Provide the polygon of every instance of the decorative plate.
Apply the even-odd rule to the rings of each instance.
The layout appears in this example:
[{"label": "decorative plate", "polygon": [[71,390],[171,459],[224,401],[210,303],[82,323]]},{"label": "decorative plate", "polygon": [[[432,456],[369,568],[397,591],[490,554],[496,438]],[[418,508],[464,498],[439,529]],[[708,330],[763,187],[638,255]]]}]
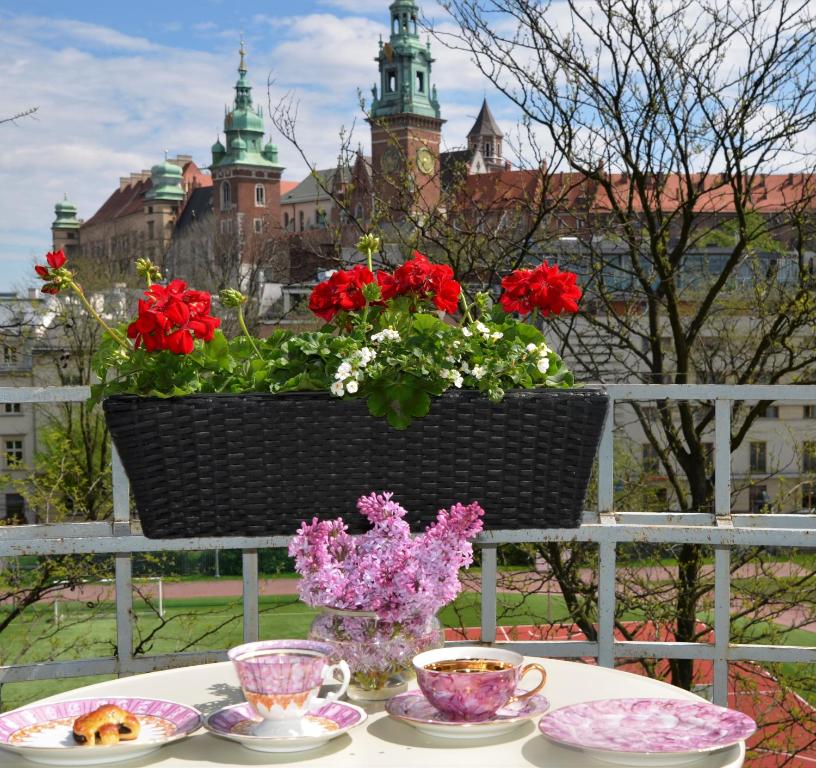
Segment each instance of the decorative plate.
[{"label": "decorative plate", "polygon": [[247,702],[226,707],[209,716],[203,726],[214,735],[235,741],[248,749],[263,752],[299,752],[319,747],[365,721],[368,715],[358,706],[342,701],[329,701],[325,699],[315,699],[307,715],[285,735],[267,736],[253,735],[253,728],[262,720]]},{"label": "decorative plate", "polygon": [[[171,701],[134,697],[101,697],[97,698],[76,699],[50,704],[31,705],[0,715],[0,749],[11,751],[33,762],[48,765],[105,765],[139,757],[185,737],[196,731],[201,726],[202,716],[195,708]],[[140,735],[134,740],[111,745],[83,746],[73,739],[73,724],[76,718],[106,704],[113,704],[138,716],[141,726]]]},{"label": "decorative plate", "polygon": [[418,730],[429,735],[458,739],[475,739],[499,736],[511,731],[526,721],[543,713],[550,707],[546,697],[539,695],[533,696],[524,701],[518,701],[499,709],[491,719],[476,722],[456,720],[450,716],[439,711],[428,701],[421,691],[413,690],[394,697],[387,702],[386,710],[390,716],[410,724]]},{"label": "decorative plate", "polygon": [[699,759],[701,754],[735,745],[754,733],[757,725],[751,718],[739,712],[707,703],[674,699],[631,698],[591,701],[563,707],[544,716],[539,722],[539,730],[552,741],[590,751],[595,759],[625,765],[674,765]]}]

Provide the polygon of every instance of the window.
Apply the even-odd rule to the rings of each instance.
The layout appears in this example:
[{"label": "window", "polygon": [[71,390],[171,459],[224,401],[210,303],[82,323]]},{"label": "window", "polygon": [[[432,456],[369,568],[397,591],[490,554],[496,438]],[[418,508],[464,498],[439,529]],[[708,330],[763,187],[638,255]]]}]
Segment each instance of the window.
[{"label": "window", "polygon": [[8,345],[4,345],[3,350],[3,362],[9,364],[18,362],[18,356],[17,349]]},{"label": "window", "polygon": [[779,410],[778,406],[774,405],[767,405],[759,414],[760,418],[779,419]]},{"label": "window", "polygon": [[316,213],[316,222],[317,226],[322,227],[327,227],[327,211],[320,209]]},{"label": "window", "polygon": [[21,403],[4,403],[4,413],[9,414],[17,414],[21,413]]},{"label": "window", "polygon": [[153,239],[155,235],[154,221],[149,221],[148,224],[148,237],[149,239]]},{"label": "window", "polygon": [[805,405],[803,408],[803,418],[808,419],[816,419],[816,405]]},{"label": "window", "polygon": [[257,207],[265,207],[265,189],[263,185],[259,184],[255,188],[255,203]]},{"label": "window", "polygon": [[6,468],[12,469],[23,463],[23,442],[21,438],[5,439],[5,462]]},{"label": "window", "polygon": [[221,185],[221,211],[228,211],[232,206],[232,201],[231,186],[229,182],[224,181]]},{"label": "window", "polygon": [[284,228],[288,230],[290,221],[289,213],[285,211],[284,216]]},{"label": "window", "polygon": [[418,93],[424,93],[425,87],[425,77],[424,72],[418,71],[416,74],[416,89]]},{"label": "window", "polygon": [[767,472],[767,444],[764,442],[750,442],[750,472]]},{"label": "window", "polygon": [[803,472],[810,473],[816,473],[816,442],[807,441],[803,443],[802,454],[802,466]]},{"label": "window", "polygon": [[802,483],[801,489],[802,491],[802,509],[816,512],[816,483],[809,482],[807,483]]},{"label": "window", "polygon": [[220,230],[221,234],[232,234],[232,219],[222,219],[220,222]]},{"label": "window", "polygon": [[396,92],[397,84],[397,77],[396,70],[388,70],[386,73],[386,92],[391,93]]},{"label": "window", "polygon": [[487,142],[484,146],[484,156],[487,158],[492,157],[492,147],[491,143]]},{"label": "window", "polygon": [[5,518],[7,523],[14,524],[21,524],[25,523],[25,503],[23,498],[20,494],[14,493],[7,493],[5,496]]},{"label": "window", "polygon": [[750,513],[755,514],[765,511],[770,501],[767,492],[767,488],[764,484],[750,487],[749,492],[749,499]]},{"label": "window", "polygon": [[299,227],[300,231],[304,231],[305,227],[305,215],[303,211],[299,211]]},{"label": "window", "polygon": [[651,443],[642,444],[642,466],[644,473],[653,475],[659,473],[659,457],[657,451]]},{"label": "window", "polygon": [[254,225],[254,233],[261,233],[263,230],[263,219],[257,218],[253,221]]},{"label": "window", "polygon": [[355,218],[361,221],[364,217],[364,208],[362,203],[357,203],[355,210]]}]

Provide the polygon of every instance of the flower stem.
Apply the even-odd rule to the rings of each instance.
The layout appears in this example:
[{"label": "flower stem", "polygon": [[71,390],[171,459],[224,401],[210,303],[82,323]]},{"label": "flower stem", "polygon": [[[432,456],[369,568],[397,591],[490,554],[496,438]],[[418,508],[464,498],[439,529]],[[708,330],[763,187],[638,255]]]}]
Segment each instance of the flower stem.
[{"label": "flower stem", "polygon": [[100,324],[114,340],[127,350],[131,350],[131,346],[125,338],[117,331],[107,324],[91,304],[88,300],[80,286],[71,279],[69,285],[79,298],[87,310]]},{"label": "flower stem", "polygon": [[473,318],[471,314],[469,305],[463,291],[460,295],[461,302],[463,307],[465,317],[469,322],[473,322]]},{"label": "flower stem", "polygon": [[248,340],[256,354],[260,359],[261,354],[256,344],[254,339],[250,333],[246,324],[243,311],[243,306],[238,306],[238,320],[242,331]]}]

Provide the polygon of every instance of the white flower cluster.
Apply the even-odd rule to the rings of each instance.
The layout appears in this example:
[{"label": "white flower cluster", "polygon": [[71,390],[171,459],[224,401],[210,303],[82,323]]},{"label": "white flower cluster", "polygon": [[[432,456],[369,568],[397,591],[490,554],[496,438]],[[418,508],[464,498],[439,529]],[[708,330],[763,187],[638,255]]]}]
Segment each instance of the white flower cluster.
[{"label": "white flower cluster", "polygon": [[544,343],[538,345],[531,343],[526,346],[526,350],[528,353],[537,355],[536,366],[541,373],[546,373],[550,366],[549,354],[552,350]]},{"label": "white flower cluster", "polygon": [[457,370],[447,369],[443,369],[439,372],[441,376],[446,379],[450,379],[456,388],[461,388],[463,384],[463,378],[462,374]]},{"label": "white flower cluster", "polygon": [[371,336],[371,340],[376,343],[388,340],[393,341],[399,341],[401,337],[397,330],[391,328],[387,328]]},{"label": "white flower cluster", "polygon": [[[491,332],[489,327],[480,321],[477,321],[473,326],[477,332],[481,334],[486,339],[496,341],[503,338],[503,333],[499,331]],[[468,327],[462,327],[462,334],[466,337],[470,337],[474,334]]]},{"label": "white flower cluster", "polygon": [[359,382],[363,377],[363,369],[376,358],[376,351],[368,347],[364,347],[350,355],[348,359],[341,362],[334,376],[335,380],[330,387],[330,391],[334,396],[342,397],[345,393],[354,394],[359,390]]}]

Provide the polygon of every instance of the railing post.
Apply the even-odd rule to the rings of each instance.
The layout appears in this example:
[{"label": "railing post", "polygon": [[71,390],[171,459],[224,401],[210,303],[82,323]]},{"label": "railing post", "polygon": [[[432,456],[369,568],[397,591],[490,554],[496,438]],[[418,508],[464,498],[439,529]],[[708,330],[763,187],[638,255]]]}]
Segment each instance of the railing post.
[{"label": "railing post", "polygon": [[[713,703],[727,707],[728,695],[728,660],[730,641],[730,546],[718,544],[715,548],[714,597],[714,626],[715,642],[714,675],[712,695]],[[732,527],[731,514],[731,400],[717,398],[715,402],[715,519],[718,527]]]},{"label": "railing post", "polygon": [[258,557],[257,549],[243,550],[242,559],[243,589],[243,632],[244,642],[253,642],[259,640],[259,590]]},{"label": "railing post", "polygon": [[613,441],[615,400],[610,396],[608,409],[599,446],[598,463],[598,508],[600,514],[612,513],[614,506],[614,454]]},{"label": "railing post", "polygon": [[[117,668],[119,676],[129,673],[133,654],[133,633],[132,554],[128,552],[115,553],[115,585],[117,652]],[[114,535],[122,535],[126,536],[130,534],[130,505],[129,482],[115,446],[111,444],[112,479]]]},{"label": "railing post", "polygon": [[[616,597],[615,592],[616,568],[616,542],[612,540],[601,540],[599,547],[599,560],[598,609],[599,616],[598,625],[598,665],[605,667],[612,668],[614,664],[614,628]],[[602,528],[601,533],[608,536],[614,531]]]},{"label": "railing post", "polygon": [[496,642],[497,606],[497,545],[482,545],[481,552],[482,557],[481,584],[481,641],[488,643]]}]

